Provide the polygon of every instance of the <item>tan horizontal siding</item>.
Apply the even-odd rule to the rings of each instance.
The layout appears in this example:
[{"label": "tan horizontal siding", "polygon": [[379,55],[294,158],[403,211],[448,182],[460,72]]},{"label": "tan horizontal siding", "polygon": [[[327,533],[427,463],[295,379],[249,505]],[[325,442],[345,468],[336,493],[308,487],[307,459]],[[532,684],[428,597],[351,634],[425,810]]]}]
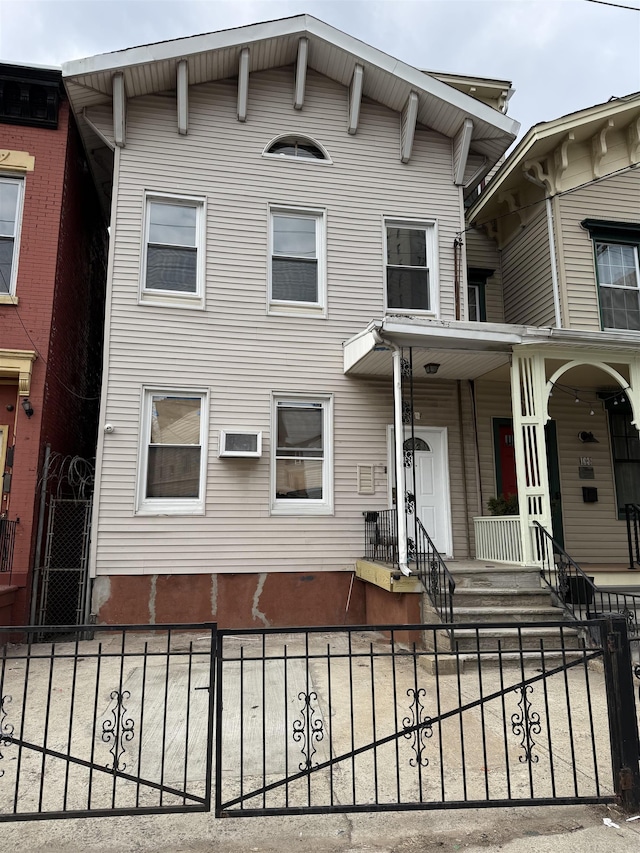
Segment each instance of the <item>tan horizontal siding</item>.
[{"label": "tan horizontal siding", "polygon": [[466,244],[467,266],[494,270],[494,274],[487,280],[485,291],[486,309],[486,322],[504,323],[505,322],[500,254],[494,241],[489,239],[481,230],[471,229],[466,232]]},{"label": "tan horizontal siding", "polygon": [[635,170],[612,176],[561,196],[558,200],[563,242],[564,272],[569,312],[569,328],[596,330],[601,328],[593,243],[589,234],[579,223],[588,218],[640,224],[640,172]]},{"label": "tan horizontal siding", "polygon": [[[120,156],[120,181],[115,193],[116,215],[108,373],[106,377],[106,419],[115,425],[114,433],[105,437],[97,523],[97,567],[98,573],[295,571],[349,569],[364,550],[362,510],[387,507],[386,428],[393,418],[391,381],[346,377],[342,371],[342,343],[384,312],[383,216],[437,220],[442,317],[453,318],[453,242],[460,223],[460,198],[451,181],[451,141],[419,126],[410,164],[399,163],[399,115],[364,99],[358,133],[352,137],[346,131],[348,91],[313,72],[308,73],[304,110],[297,112],[291,107],[293,70],[285,69],[251,75],[247,123],[236,121],[236,84],[232,80],[190,88],[188,136],[178,136],[173,98],[151,96],[128,101],[127,143]],[[209,389],[210,411],[205,516],[135,516],[135,490],[140,421],[140,391],[142,384]],[[269,516],[271,391],[334,394],[335,516]],[[137,305],[144,189],[198,195],[206,198],[206,310]],[[328,318],[268,316],[266,297],[268,203],[325,208],[327,232]],[[423,381],[417,391],[423,426],[448,426],[455,553],[466,550],[466,518],[455,383]],[[328,149],[332,165],[263,158],[264,145],[281,133],[309,134]],[[231,427],[263,430],[263,458],[255,460],[217,458],[219,429]],[[371,496],[357,496],[357,464],[376,464],[376,493]]]},{"label": "tan horizontal siding", "polygon": [[502,250],[502,271],[504,290],[504,301],[505,321],[511,323],[544,326],[554,326],[554,312],[552,278],[546,212],[543,206],[527,224]]}]

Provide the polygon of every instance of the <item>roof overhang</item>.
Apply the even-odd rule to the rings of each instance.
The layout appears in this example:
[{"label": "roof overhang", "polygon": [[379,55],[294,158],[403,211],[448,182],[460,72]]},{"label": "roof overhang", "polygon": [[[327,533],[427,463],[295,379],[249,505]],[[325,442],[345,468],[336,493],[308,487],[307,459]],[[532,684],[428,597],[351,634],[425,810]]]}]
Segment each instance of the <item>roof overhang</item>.
[{"label": "roof overhang", "polygon": [[111,101],[114,75],[122,74],[127,98],[175,90],[178,62],[187,61],[189,85],[237,76],[241,52],[250,47],[249,73],[295,64],[300,37],[308,38],[308,67],[346,86],[350,86],[357,64],[364,69],[363,95],[401,113],[413,91],[418,95],[417,122],[452,138],[460,132],[467,118],[474,122],[471,150],[495,162],[502,156],[517,134],[520,125],[505,115],[442,81],[348,35],[307,14],[284,19],[147,45],[68,62],[63,65],[63,76],[74,112],[79,116],[84,108]]},{"label": "roof overhang", "polygon": [[579,143],[592,139],[608,120],[613,120],[616,126],[624,127],[637,118],[640,110],[640,93],[636,93],[563,116],[553,121],[537,124],[530,129],[504,162],[474,205],[469,208],[466,216],[470,222],[478,221],[485,222],[495,214],[495,206],[500,203],[500,198],[520,185],[523,181],[523,170],[527,169],[528,161],[535,160],[540,161],[552,154],[571,132],[571,143]]}]

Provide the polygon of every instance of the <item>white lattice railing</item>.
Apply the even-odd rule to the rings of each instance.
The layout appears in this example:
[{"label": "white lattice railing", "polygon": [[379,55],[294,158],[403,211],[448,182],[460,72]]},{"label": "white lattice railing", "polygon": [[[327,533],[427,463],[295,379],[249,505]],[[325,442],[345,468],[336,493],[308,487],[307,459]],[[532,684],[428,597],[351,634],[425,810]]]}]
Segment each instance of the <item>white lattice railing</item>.
[{"label": "white lattice railing", "polygon": [[520,516],[490,516],[488,517],[474,517],[474,524],[477,559],[516,564],[522,564],[522,552],[520,522]]}]

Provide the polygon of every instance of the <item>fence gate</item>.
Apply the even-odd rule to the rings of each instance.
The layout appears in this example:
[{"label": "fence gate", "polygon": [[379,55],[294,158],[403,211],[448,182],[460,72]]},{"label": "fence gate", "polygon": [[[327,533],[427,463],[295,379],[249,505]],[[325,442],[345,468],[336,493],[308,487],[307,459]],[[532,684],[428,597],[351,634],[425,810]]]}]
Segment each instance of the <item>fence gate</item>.
[{"label": "fence gate", "polygon": [[[623,799],[629,808],[637,808],[640,792],[638,730],[626,621],[620,618],[579,623],[541,623],[519,626],[516,638],[505,630],[514,624],[431,626],[219,632],[217,650],[216,815],[220,817],[262,815],[555,804],[608,803]],[[419,637],[428,651],[412,643]]]},{"label": "fence gate", "polygon": [[175,812],[210,811],[213,740],[213,656],[215,624],[159,626],[150,633],[150,626],[47,628],[49,637],[58,633],[60,639],[44,643],[33,642],[40,628],[0,628],[0,640],[15,639],[0,650],[0,821]]}]

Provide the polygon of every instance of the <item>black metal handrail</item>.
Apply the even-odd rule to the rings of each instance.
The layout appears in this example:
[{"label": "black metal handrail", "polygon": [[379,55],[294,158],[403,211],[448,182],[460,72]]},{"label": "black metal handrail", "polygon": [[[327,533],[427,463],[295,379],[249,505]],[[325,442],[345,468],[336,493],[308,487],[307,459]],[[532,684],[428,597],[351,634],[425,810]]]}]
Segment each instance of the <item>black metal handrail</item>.
[{"label": "black metal handrail", "polygon": [[602,590],[594,582],[593,577],[588,576],[539,522],[534,521],[537,537],[536,545],[538,555],[542,563],[541,576],[543,580],[555,594],[566,612],[577,620],[601,618],[614,614],[621,614],[626,619],[630,633],[635,634],[639,632],[638,617],[640,613],[640,594],[623,593]]},{"label": "black metal handrail", "polygon": [[397,566],[399,561],[398,548],[397,514],[395,508],[386,510],[374,511],[365,511],[363,514],[365,522],[365,558],[371,560],[387,563]]},{"label": "black metal handrail", "polygon": [[416,530],[415,557],[418,576],[433,605],[443,622],[448,623],[453,623],[453,600],[455,589],[455,580],[425,529],[420,520],[415,518]]},{"label": "black metal handrail", "polygon": [[12,570],[16,529],[20,519],[11,520],[5,517],[0,517],[0,575],[4,575],[5,579],[8,573],[10,579]]},{"label": "black metal handrail", "polygon": [[628,502],[625,506],[625,513],[627,532],[629,555],[629,569],[635,569],[640,568],[640,505]]}]

